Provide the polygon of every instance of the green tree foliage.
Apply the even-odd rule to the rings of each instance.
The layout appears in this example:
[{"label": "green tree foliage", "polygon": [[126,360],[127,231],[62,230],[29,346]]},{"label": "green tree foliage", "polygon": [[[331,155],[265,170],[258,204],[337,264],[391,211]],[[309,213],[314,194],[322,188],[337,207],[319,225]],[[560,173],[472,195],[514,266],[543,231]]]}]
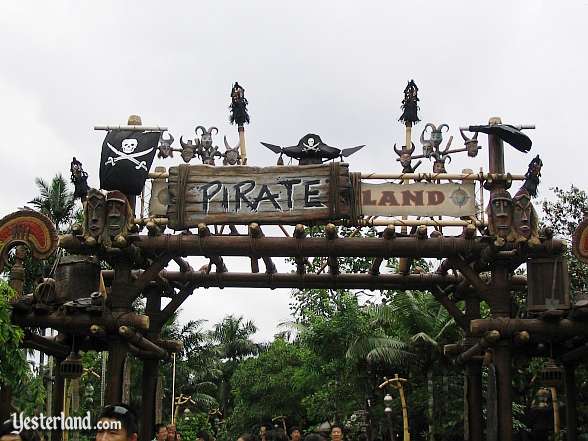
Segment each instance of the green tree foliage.
[{"label": "green tree foliage", "polygon": [[[542,219],[543,225],[551,228],[556,236],[558,236],[571,242],[575,230],[584,217],[584,213],[588,211],[588,194],[584,191],[572,185],[568,191],[560,188],[553,188],[556,198],[554,201],[544,201],[542,205],[543,213]],[[588,292],[588,265],[581,262],[571,253],[568,246],[567,256],[569,267],[571,290],[571,294],[573,298],[580,292]]]},{"label": "green tree foliage", "polygon": [[200,431],[204,431],[209,434],[213,434],[213,428],[209,420],[207,413],[200,413],[202,412],[194,413],[190,411],[179,416],[176,422],[177,426],[177,431],[181,433],[183,440],[197,440],[198,436],[197,436]]},{"label": "green tree foliage", "polygon": [[34,376],[30,365],[27,360],[25,351],[18,348],[23,336],[23,331],[18,327],[11,324],[10,317],[10,300],[14,297],[14,292],[5,282],[0,280],[0,385],[10,386],[14,399],[13,403],[17,410],[31,413],[39,409],[45,399],[45,392],[41,382]]},{"label": "green tree foliage", "polygon": [[227,415],[232,405],[232,399],[230,391],[230,382],[234,372],[241,361],[247,357],[258,353],[258,346],[250,339],[257,330],[255,324],[251,321],[244,321],[243,316],[237,317],[229,315],[219,323],[215,325],[213,330],[210,332],[209,337],[215,348],[219,351],[219,355],[222,360],[221,367],[222,374],[220,379],[219,390],[219,399],[221,406],[221,411],[223,415]]},{"label": "green tree foliage", "polygon": [[234,398],[235,406],[228,421],[228,429],[236,436],[247,429],[281,415],[287,415],[289,420],[299,422],[305,419],[302,409],[302,401],[311,389],[314,376],[308,374],[305,364],[312,355],[307,349],[278,338],[262,353],[257,357],[244,360],[236,370],[231,381]]},{"label": "green tree foliage", "polygon": [[66,226],[74,218],[74,213],[75,201],[73,197],[73,193],[69,191],[67,183],[64,177],[59,173],[52,178],[51,182],[47,182],[41,178],[36,178],[35,182],[40,193],[41,194],[29,202],[42,213],[48,216],[53,222],[58,230]]}]

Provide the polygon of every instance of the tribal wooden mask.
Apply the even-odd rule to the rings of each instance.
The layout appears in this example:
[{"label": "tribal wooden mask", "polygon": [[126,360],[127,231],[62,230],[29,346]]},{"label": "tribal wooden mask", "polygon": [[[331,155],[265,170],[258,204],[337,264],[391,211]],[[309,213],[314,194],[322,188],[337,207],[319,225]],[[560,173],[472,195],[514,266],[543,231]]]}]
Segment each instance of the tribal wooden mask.
[{"label": "tribal wooden mask", "polygon": [[113,241],[113,246],[122,247],[126,246],[126,237],[130,229],[133,220],[132,218],[133,214],[129,203],[125,195],[118,191],[112,191],[107,193],[106,202],[107,211],[106,222],[106,235],[109,241]]},{"label": "tribal wooden mask", "polygon": [[506,240],[511,232],[513,212],[513,203],[511,195],[506,191],[502,191],[492,195],[487,209],[488,217],[488,226],[490,234],[491,234]]},{"label": "tribal wooden mask", "polygon": [[531,240],[538,243],[538,217],[532,204],[530,195],[526,190],[522,189],[513,197],[513,222],[512,234],[509,240],[517,242],[523,242]]},{"label": "tribal wooden mask", "polygon": [[106,197],[102,192],[96,189],[89,189],[84,209],[84,238],[89,245],[94,245],[101,242],[101,239],[104,232],[106,219]]}]

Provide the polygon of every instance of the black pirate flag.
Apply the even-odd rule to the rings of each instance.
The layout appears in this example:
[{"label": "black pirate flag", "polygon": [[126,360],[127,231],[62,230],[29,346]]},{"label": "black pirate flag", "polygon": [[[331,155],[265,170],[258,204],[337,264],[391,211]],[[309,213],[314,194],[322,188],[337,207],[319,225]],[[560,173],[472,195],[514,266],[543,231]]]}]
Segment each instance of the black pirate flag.
[{"label": "black pirate flag", "polygon": [[106,190],[118,190],[127,195],[140,195],[149,171],[155,156],[161,132],[153,131],[110,130],[105,138],[102,147],[100,167],[100,188]]}]

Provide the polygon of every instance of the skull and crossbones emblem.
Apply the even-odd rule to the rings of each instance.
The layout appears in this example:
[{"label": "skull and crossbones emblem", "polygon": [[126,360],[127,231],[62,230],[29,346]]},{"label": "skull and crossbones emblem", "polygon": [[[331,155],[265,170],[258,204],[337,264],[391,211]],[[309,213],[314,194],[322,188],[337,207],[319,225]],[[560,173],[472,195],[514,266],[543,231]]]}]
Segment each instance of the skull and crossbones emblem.
[{"label": "skull and crossbones emblem", "polygon": [[107,142],[108,146],[113,153],[117,155],[117,157],[109,156],[105,164],[115,166],[120,160],[128,160],[134,164],[136,170],[143,169],[147,172],[147,161],[135,159],[146,155],[153,151],[153,147],[146,150],[134,153],[134,152],[138,145],[137,139],[127,138],[122,141],[121,146],[122,152]]},{"label": "skull and crossbones emblem", "polygon": [[306,151],[313,152],[318,152],[319,150],[320,142],[316,144],[315,143],[315,139],[311,137],[309,137],[307,141],[307,143],[303,143],[303,148],[302,150],[306,152]]}]

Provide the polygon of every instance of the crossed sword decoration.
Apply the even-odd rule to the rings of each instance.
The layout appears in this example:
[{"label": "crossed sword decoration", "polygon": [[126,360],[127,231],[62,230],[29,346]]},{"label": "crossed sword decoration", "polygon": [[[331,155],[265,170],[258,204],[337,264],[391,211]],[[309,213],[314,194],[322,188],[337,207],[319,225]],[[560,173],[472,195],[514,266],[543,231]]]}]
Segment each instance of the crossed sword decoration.
[{"label": "crossed sword decoration", "polygon": [[118,156],[116,157],[109,156],[105,164],[115,166],[117,162],[125,159],[130,161],[135,165],[135,169],[138,170],[142,168],[146,171],[148,171],[146,166],[147,162],[137,160],[136,158],[143,156],[149,153],[154,150],[154,148],[150,148],[146,150],[135,153],[127,154],[117,149],[107,142],[108,147]]}]

